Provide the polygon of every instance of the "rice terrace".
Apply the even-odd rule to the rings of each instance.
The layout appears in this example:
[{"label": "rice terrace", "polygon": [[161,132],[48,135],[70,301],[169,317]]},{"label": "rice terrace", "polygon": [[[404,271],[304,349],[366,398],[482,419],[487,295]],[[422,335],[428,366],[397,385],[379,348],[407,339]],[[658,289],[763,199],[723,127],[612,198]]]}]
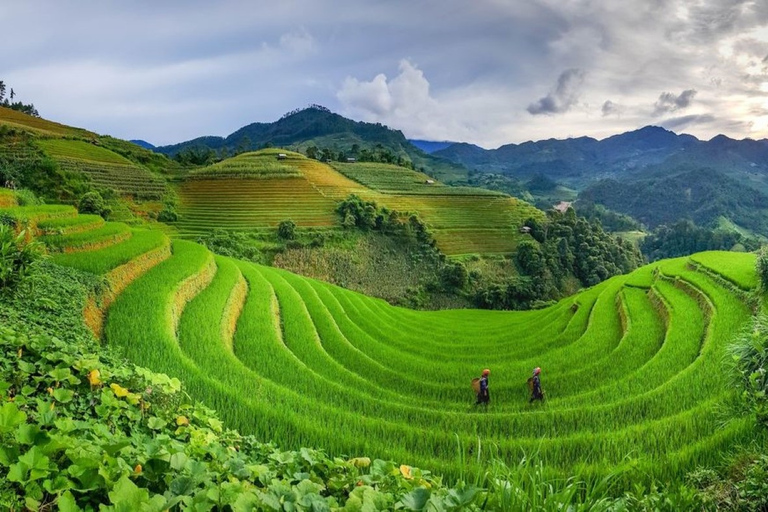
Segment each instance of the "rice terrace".
[{"label": "rice terrace", "polygon": [[9,2],[0,13],[5,35],[0,93],[0,512],[589,512],[768,511],[768,102],[768,12],[759,1],[676,0],[621,9],[609,1],[331,2],[48,2]]}]

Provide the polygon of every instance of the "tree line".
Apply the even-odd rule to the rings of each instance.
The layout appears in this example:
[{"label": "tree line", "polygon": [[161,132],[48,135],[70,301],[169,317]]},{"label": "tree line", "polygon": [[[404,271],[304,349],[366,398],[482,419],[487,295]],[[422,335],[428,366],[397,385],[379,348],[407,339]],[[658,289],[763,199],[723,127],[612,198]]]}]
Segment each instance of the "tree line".
[{"label": "tree line", "polygon": [[0,106],[12,109],[36,117],[40,117],[39,113],[32,103],[26,104],[20,101],[14,101],[17,95],[14,89],[7,86],[4,81],[0,80]]}]

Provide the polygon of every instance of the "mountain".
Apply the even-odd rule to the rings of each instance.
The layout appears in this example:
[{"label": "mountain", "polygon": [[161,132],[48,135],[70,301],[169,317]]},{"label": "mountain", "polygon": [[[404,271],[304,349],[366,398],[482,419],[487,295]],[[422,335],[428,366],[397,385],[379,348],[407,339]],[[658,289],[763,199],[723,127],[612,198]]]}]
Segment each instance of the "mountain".
[{"label": "mountain", "polygon": [[432,141],[416,139],[408,139],[410,143],[420,149],[426,153],[430,154],[436,151],[444,149],[456,143],[447,141]]},{"label": "mountain", "polygon": [[673,169],[683,165],[696,165],[713,167],[741,182],[768,193],[768,141],[747,139],[738,141],[721,135],[705,142],[687,134],[678,134],[657,126],[647,127],[599,140],[588,137],[531,141],[519,144],[508,144],[492,150],[486,150],[477,146],[461,143],[436,151],[432,155],[461,164],[476,172],[505,174],[521,179],[528,179],[539,174],[581,190],[591,183],[600,179],[629,177],[651,167]]},{"label": "mountain", "polygon": [[140,140],[131,140],[129,141],[143,148],[150,150],[154,150],[155,146],[152,144],[143,140],[138,139]]},{"label": "mountain", "polygon": [[694,167],[688,166],[662,172],[656,170],[644,171],[638,179],[627,180],[605,179],[592,184],[580,193],[579,200],[603,205],[611,210],[629,215],[653,228],[661,224],[671,224],[681,219],[690,219],[700,226],[717,227],[724,218],[739,226],[760,233],[768,233],[768,195],[742,184],[724,172],[711,167]]},{"label": "mountain", "polygon": [[378,147],[390,150],[394,155],[412,161],[416,169],[422,169],[429,174],[444,181],[453,182],[465,180],[467,172],[463,166],[432,156],[410,143],[401,131],[392,129],[379,123],[358,122],[344,117],[318,105],[313,105],[307,108],[289,112],[277,121],[270,123],[256,122],[241,128],[226,137],[205,136],[173,145],[158,147],[154,150],[172,157],[185,150],[211,149],[220,153],[228,154],[271,146],[303,151],[313,145],[321,149],[327,148],[335,152],[348,152],[355,148],[372,150]]}]

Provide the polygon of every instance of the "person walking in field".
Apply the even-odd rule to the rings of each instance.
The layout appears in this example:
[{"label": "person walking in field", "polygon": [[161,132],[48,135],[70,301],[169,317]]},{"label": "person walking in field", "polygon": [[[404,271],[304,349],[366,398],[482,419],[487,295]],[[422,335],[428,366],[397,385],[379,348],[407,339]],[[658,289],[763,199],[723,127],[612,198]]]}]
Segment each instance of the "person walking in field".
[{"label": "person walking in field", "polygon": [[490,369],[484,369],[478,383],[477,392],[477,400],[475,405],[483,404],[487,405],[490,401],[489,388],[489,381]]},{"label": "person walking in field", "polygon": [[529,378],[529,385],[531,392],[531,397],[528,403],[532,403],[536,400],[544,401],[544,395],[541,386],[540,376],[541,372],[541,367],[536,367],[531,378]]}]

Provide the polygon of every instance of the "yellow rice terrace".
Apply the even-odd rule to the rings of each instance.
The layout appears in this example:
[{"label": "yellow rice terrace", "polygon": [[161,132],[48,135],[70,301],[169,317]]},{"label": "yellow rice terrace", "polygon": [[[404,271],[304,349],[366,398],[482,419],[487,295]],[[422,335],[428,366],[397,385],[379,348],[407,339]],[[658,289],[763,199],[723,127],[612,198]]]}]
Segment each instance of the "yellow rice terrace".
[{"label": "yellow rice terrace", "polygon": [[[721,406],[733,393],[723,365],[728,341],[753,315],[748,293],[757,286],[753,254],[701,253],[688,258],[662,261],[611,279],[545,309],[523,312],[476,311],[470,310],[419,312],[391,306],[383,301],[280,270],[216,256],[200,245],[182,240],[171,241],[158,232],[136,230],[78,215],[69,207],[7,208],[2,214],[25,219],[53,246],[55,262],[106,277],[110,288],[90,301],[85,313],[90,326],[134,362],[181,379],[191,396],[218,410],[227,425],[287,447],[317,446],[333,454],[387,458],[457,476],[490,455],[512,461],[534,455],[553,473],[595,475],[630,467],[660,479],[674,479],[699,466],[718,463],[723,451],[753,436],[751,419],[724,417]],[[490,404],[476,406],[470,380],[489,368]],[[527,379],[538,366],[545,400],[530,403]]]}]

